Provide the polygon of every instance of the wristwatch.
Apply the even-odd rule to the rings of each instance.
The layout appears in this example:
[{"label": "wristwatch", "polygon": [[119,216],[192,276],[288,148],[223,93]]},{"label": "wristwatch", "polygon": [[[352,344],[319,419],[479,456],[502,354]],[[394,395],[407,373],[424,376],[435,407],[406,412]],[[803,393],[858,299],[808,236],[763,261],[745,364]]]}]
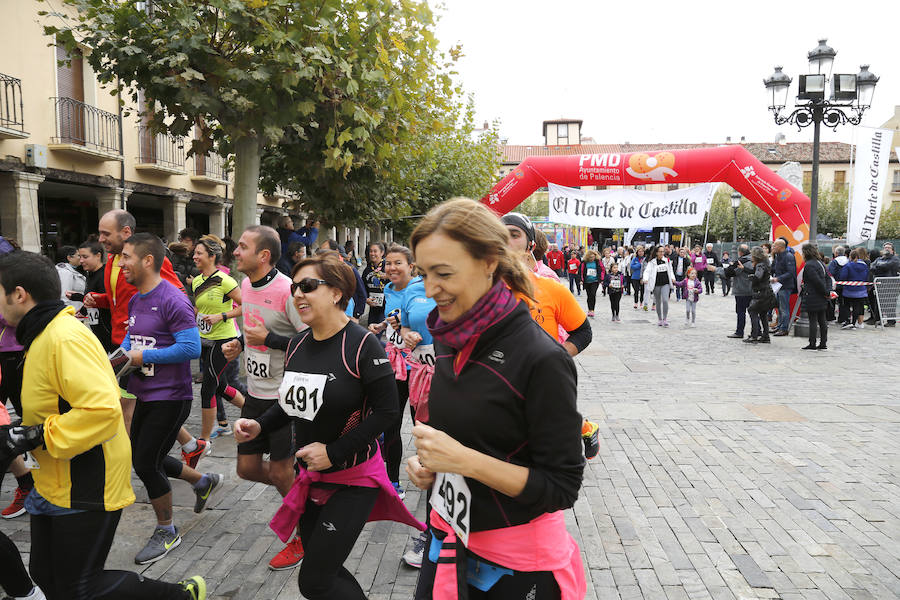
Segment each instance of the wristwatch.
[{"label": "wristwatch", "polygon": [[223,312],[221,314],[223,321],[223,322],[227,322],[228,318],[227,313]]}]

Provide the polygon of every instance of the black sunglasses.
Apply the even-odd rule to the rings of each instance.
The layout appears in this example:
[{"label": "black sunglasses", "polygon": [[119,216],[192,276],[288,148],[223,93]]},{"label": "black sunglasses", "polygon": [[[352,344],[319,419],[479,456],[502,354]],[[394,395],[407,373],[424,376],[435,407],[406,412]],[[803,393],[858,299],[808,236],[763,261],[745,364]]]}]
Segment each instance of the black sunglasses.
[{"label": "black sunglasses", "polygon": [[305,294],[315,291],[320,285],[327,285],[326,280],[311,278],[305,278],[297,282],[291,282],[291,294],[295,295],[298,288]]}]

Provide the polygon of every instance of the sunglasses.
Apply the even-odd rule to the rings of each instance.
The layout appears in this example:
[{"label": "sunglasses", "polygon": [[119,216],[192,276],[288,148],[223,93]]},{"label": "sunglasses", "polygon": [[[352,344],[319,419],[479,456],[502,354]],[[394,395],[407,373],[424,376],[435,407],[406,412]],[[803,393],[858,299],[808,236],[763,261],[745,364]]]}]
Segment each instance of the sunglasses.
[{"label": "sunglasses", "polygon": [[290,287],[292,296],[294,295],[298,289],[305,294],[315,291],[320,285],[327,285],[326,280],[311,278],[305,278],[297,282],[292,282]]}]

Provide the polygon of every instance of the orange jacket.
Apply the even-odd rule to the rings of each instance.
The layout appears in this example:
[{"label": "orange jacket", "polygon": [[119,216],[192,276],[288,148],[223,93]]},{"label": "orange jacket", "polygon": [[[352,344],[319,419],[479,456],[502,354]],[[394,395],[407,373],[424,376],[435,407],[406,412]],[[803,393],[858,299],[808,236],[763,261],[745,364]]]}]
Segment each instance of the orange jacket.
[{"label": "orange jacket", "polygon": [[[113,261],[115,257],[111,255],[106,262],[104,272],[104,282],[105,294],[95,293],[90,294],[94,299],[98,307],[110,310],[112,329],[111,335],[113,343],[120,345],[125,337],[129,315],[128,305],[130,300],[137,292],[136,286],[128,284],[120,269],[115,288],[115,294],[112,293],[111,277]],[[184,292],[184,287],[174,272],[171,262],[165,257],[161,270],[161,277]]]}]

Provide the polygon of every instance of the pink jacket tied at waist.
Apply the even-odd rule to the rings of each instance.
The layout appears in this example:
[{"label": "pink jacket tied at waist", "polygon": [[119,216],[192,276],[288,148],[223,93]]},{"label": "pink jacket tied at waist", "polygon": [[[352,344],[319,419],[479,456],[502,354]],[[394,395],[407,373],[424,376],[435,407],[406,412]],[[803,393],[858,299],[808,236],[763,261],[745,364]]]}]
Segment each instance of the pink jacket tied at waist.
[{"label": "pink jacket tied at waist", "polygon": [[354,467],[331,473],[308,471],[301,466],[300,471],[283,502],[270,523],[270,527],[283,542],[287,542],[293,534],[301,517],[305,511],[311,484],[321,482],[363,487],[380,488],[380,492],[367,521],[389,520],[406,524],[421,531],[425,531],[425,526],[414,517],[399,498],[388,478],[380,452],[376,453],[373,457]]},{"label": "pink jacket tied at waist", "polygon": [[[526,572],[551,571],[561,591],[561,600],[582,600],[586,594],[586,579],[578,545],[566,530],[562,510],[551,513],[547,513],[523,525],[470,533],[467,548],[480,557],[509,569]],[[451,563],[438,563],[433,588],[433,600],[453,600],[457,598],[456,565]],[[445,544],[458,542],[452,529],[436,511],[432,510],[430,514],[430,523],[433,528],[446,533]],[[453,557],[455,551],[442,549],[441,556]]]},{"label": "pink jacket tied at waist", "polygon": [[408,363],[410,365],[409,378],[409,401],[415,412],[416,420],[423,422],[428,422],[429,418],[428,407],[428,400],[434,369],[432,365],[422,363],[410,360]]},{"label": "pink jacket tied at waist", "polygon": [[386,354],[394,371],[395,377],[398,381],[406,381],[408,373],[406,358],[400,348],[389,342],[388,341],[385,348]]}]

